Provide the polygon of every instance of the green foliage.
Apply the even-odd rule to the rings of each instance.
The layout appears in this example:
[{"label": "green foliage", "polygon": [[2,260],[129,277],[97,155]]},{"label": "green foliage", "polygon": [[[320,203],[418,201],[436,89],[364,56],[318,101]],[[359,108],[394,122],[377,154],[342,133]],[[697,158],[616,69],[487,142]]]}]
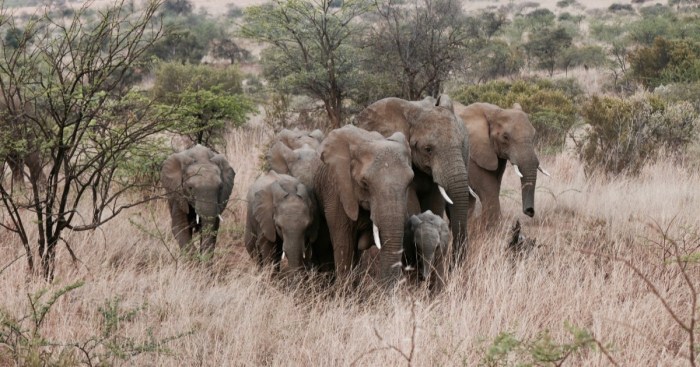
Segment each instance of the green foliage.
[{"label": "green foliage", "polygon": [[654,88],[654,94],[659,96],[666,101],[672,103],[687,102],[692,104],[696,112],[700,113],[700,81],[696,82],[690,83],[676,83],[660,87]]},{"label": "green foliage", "polygon": [[454,99],[466,105],[477,102],[488,102],[508,109],[515,103],[519,103],[525,112],[529,114],[529,118],[537,132],[537,143],[541,148],[550,147],[558,149],[563,145],[566,133],[576,120],[576,108],[574,103],[582,93],[580,86],[572,79],[554,81],[546,79],[538,79],[530,81],[521,80],[512,83],[504,81],[496,81],[480,85],[468,85],[451,92]]},{"label": "green foliage", "polygon": [[589,31],[592,37],[596,40],[611,43],[619,39],[626,34],[626,30],[625,25],[618,21],[612,22],[608,22],[601,20],[597,20],[595,19],[590,22],[589,27]]},{"label": "green foliage", "polygon": [[193,9],[193,6],[190,0],[165,0],[162,5],[163,11],[163,15],[167,16],[190,15]]},{"label": "green foliage", "polygon": [[571,46],[563,51],[557,60],[557,66],[565,70],[571,67],[581,66],[594,67],[599,67],[608,63],[607,55],[602,47],[595,45],[586,45],[581,47]]},{"label": "green foliage", "polygon": [[163,26],[165,33],[161,39],[149,49],[149,54],[163,61],[174,61],[182,63],[189,63],[198,64],[207,53],[213,41],[229,38],[225,35],[223,26],[201,14],[186,14],[188,15],[170,16],[164,17]]},{"label": "green foliage", "polygon": [[563,51],[571,46],[573,39],[562,26],[555,28],[546,28],[536,33],[534,33],[528,42],[524,44],[525,49],[529,57],[533,58],[537,63],[537,67],[548,70],[550,76],[553,75],[554,69],[556,65],[556,61],[560,56]]},{"label": "green foliage", "polygon": [[82,281],[63,287],[55,292],[45,301],[46,289],[28,295],[29,306],[26,315],[18,316],[0,308],[0,361],[12,361],[15,365],[34,366],[73,366],[81,364],[106,366],[129,361],[136,356],[144,353],[167,354],[171,352],[164,346],[169,342],[192,333],[190,332],[157,340],[149,328],[147,338],[143,340],[126,336],[125,326],[132,322],[146,308],[146,304],[126,311],[121,310],[119,299],[107,300],[103,306],[97,309],[102,319],[101,326],[96,335],[82,341],[71,341],[55,342],[45,336],[46,319],[58,301],[66,295],[83,286]]},{"label": "green foliage", "polygon": [[180,134],[190,137],[194,142],[209,146],[223,145],[223,135],[227,128],[241,126],[246,120],[246,116],[255,111],[253,104],[249,99],[242,94],[241,76],[236,68],[230,67],[222,70],[203,65],[182,65],[175,63],[162,63],[156,71],[156,80],[153,89],[154,98],[163,103],[166,109],[172,109],[173,117],[176,122],[174,130]]},{"label": "green foliage", "polygon": [[630,40],[636,43],[649,46],[653,44],[654,40],[658,37],[663,37],[670,34],[672,25],[672,20],[664,17],[652,17],[650,18],[643,18],[633,22],[628,26]]},{"label": "green foliage", "polygon": [[547,330],[538,333],[533,339],[518,339],[513,333],[503,332],[497,335],[488,347],[483,349],[483,355],[478,365],[488,367],[533,366],[560,366],[571,357],[594,351],[599,351],[603,353],[610,359],[608,352],[609,346],[605,347],[587,330],[566,323],[565,327],[570,335],[570,340],[562,343],[555,340]]},{"label": "green foliage", "polygon": [[626,4],[614,3],[615,4],[611,4],[608,8],[609,11],[614,12],[634,12],[634,8],[630,4]]},{"label": "green foliage", "polygon": [[685,40],[669,40],[658,36],[650,47],[643,46],[630,53],[629,57],[631,72],[631,77],[647,87],[655,87],[662,84],[677,83],[691,83],[700,80],[700,44]]},{"label": "green foliage", "polygon": [[538,31],[548,27],[552,27],[554,25],[556,16],[553,12],[548,9],[544,8],[539,8],[525,15],[525,18],[533,31]]},{"label": "green foliage", "polygon": [[524,65],[524,56],[518,48],[510,45],[503,41],[499,40],[493,40],[487,43],[474,54],[472,66],[470,71],[479,82],[506,76],[517,74]]},{"label": "green foliage", "polygon": [[657,158],[661,148],[665,149],[665,154],[670,155],[682,153],[688,144],[697,137],[698,117],[691,104],[686,102],[676,103],[668,103],[656,96],[646,93],[638,93],[627,99],[595,96],[582,107],[581,113],[587,123],[591,125],[592,130],[588,137],[579,145],[579,154],[586,166],[587,172],[600,171],[610,174],[638,174],[645,164]]},{"label": "green foliage", "polygon": [[290,0],[249,7],[244,11],[244,24],[241,30],[242,35],[270,45],[262,57],[263,74],[274,88],[284,93],[303,94],[323,101],[332,127],[339,127],[343,116],[343,107],[342,102],[357,85],[358,67],[359,63],[357,49],[353,47],[352,41],[361,31],[360,25],[354,20],[369,9],[369,3],[363,0],[345,0],[340,7],[331,7],[330,1],[311,2],[296,0]]},{"label": "green foliage", "polygon": [[579,3],[575,0],[558,0],[556,4],[557,7],[563,8],[571,6],[578,4]]}]

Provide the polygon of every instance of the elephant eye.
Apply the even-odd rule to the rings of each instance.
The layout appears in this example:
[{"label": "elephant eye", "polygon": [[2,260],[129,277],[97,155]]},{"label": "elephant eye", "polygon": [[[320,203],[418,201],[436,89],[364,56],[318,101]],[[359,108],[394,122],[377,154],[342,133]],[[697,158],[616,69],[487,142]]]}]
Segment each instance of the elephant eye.
[{"label": "elephant eye", "polygon": [[508,133],[504,133],[503,136],[503,137],[505,141],[509,141],[510,139],[510,137]]},{"label": "elephant eye", "polygon": [[368,190],[369,186],[367,181],[366,178],[362,178],[360,182],[360,185],[363,190]]},{"label": "elephant eye", "polygon": [[428,145],[424,147],[424,149],[426,153],[430,154],[432,152],[433,148],[432,146]]}]

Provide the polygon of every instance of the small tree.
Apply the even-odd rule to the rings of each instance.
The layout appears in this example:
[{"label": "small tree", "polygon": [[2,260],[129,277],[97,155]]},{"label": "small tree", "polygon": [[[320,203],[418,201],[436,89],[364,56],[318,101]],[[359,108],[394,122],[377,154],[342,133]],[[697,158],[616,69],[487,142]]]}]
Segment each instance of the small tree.
[{"label": "small tree", "polygon": [[245,122],[247,114],[254,111],[253,104],[242,94],[241,79],[240,74],[234,66],[221,70],[205,65],[183,65],[176,63],[163,63],[158,67],[153,92],[154,99],[163,104],[166,110],[173,110],[173,123],[172,129],[179,134],[189,137],[193,142],[212,147],[224,144],[222,137],[229,126],[239,126]]},{"label": "small tree", "polygon": [[[402,88],[404,98],[416,100],[427,94],[435,96],[440,93],[442,85],[449,75],[465,58],[467,47],[473,42],[481,42],[479,23],[474,19],[467,18],[463,13],[461,1],[452,0],[415,0],[405,3],[395,0],[377,1],[377,21],[371,19],[373,25],[366,41],[370,51],[366,68],[393,76]],[[495,22],[483,28],[487,34],[493,35],[504,21],[495,16],[489,20]]]},{"label": "small tree", "polygon": [[568,34],[564,28],[559,27],[554,29],[547,28],[533,34],[531,39],[525,44],[525,48],[529,56],[533,58],[537,61],[537,66],[548,71],[550,76],[553,75],[557,59],[563,51],[571,46],[572,42],[572,37]]},{"label": "small tree", "polygon": [[275,0],[270,4],[246,8],[244,25],[240,31],[244,36],[266,43],[270,46],[263,55],[262,60],[265,76],[274,87],[283,91],[303,94],[322,100],[332,128],[340,127],[343,116],[343,100],[357,84],[357,52],[352,46],[352,38],[356,36],[360,30],[355,18],[367,11],[368,6],[365,0],[346,0],[338,7],[330,0],[303,1],[299,0]]},{"label": "small tree", "polygon": [[[39,254],[41,274],[48,280],[53,279],[56,254],[59,244],[64,243],[75,260],[70,244],[65,240],[65,231],[93,230],[116,216],[124,209],[136,205],[145,199],[131,201],[127,194],[139,181],[126,170],[131,160],[152,155],[153,136],[168,127],[148,112],[150,103],[137,94],[124,90],[124,80],[146,51],[161,34],[159,23],[153,21],[161,0],[151,0],[135,13],[126,10],[124,1],[96,12],[96,20],[88,23],[83,16],[92,3],[85,3],[69,21],[54,19],[48,11],[26,24],[17,48],[10,49],[3,44],[3,52],[0,56],[0,88],[8,100],[18,101],[4,113],[18,129],[28,133],[27,146],[41,155],[49,172],[44,183],[31,180],[31,198],[27,199],[12,195],[5,184],[0,181],[0,195],[5,211],[0,226],[17,234],[25,250],[30,271],[34,270],[34,252]],[[17,28],[14,17],[2,10],[0,27]],[[29,226],[35,226],[39,238],[29,239]]]}]

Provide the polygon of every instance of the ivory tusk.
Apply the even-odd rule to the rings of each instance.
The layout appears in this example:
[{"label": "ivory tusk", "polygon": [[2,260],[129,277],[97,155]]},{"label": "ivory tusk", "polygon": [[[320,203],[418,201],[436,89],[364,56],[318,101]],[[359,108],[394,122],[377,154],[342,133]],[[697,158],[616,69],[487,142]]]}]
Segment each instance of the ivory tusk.
[{"label": "ivory tusk", "polygon": [[409,265],[405,267],[404,270],[407,271],[412,271],[416,269],[413,266]]},{"label": "ivory tusk", "polygon": [[221,223],[222,221],[223,223],[223,218],[219,213],[218,217]]},{"label": "ivory tusk", "polygon": [[281,260],[284,260],[286,256],[286,253],[283,251],[282,255]]},{"label": "ivory tusk", "polygon": [[440,193],[448,204],[453,204],[453,201],[450,199],[445,190],[442,186],[438,185],[438,188]]},{"label": "ivory tusk", "polygon": [[200,219],[198,214],[196,214],[196,224],[199,224],[200,223]]},{"label": "ivory tusk", "polygon": [[515,172],[520,178],[523,178],[523,174],[520,171],[517,165],[513,165]]},{"label": "ivory tusk", "polygon": [[381,243],[379,234],[379,230],[377,226],[373,222],[373,235],[375,244],[378,249],[381,249]]},{"label": "ivory tusk", "polygon": [[468,186],[469,192],[470,194],[476,198],[480,198],[479,197],[473,190],[470,186]]},{"label": "ivory tusk", "polygon": [[539,168],[537,169],[545,175],[549,177],[550,177],[550,174],[545,170],[541,167],[537,167]]}]

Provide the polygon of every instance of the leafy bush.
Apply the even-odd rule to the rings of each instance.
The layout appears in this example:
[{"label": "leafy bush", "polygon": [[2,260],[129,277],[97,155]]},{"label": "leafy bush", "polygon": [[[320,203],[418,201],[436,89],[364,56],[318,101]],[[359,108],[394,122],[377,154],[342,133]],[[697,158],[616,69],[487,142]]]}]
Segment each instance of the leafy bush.
[{"label": "leafy bush", "polygon": [[236,68],[217,69],[203,65],[181,65],[177,63],[163,63],[156,72],[156,80],[152,91],[156,99],[163,103],[164,108],[171,109],[177,122],[176,127],[176,132],[189,137],[192,141],[212,147],[223,142],[222,136],[227,127],[236,127],[244,123],[247,115],[255,110],[251,101],[242,94],[242,77]]},{"label": "leafy bush", "polygon": [[608,7],[608,10],[612,12],[617,12],[621,11],[634,12],[634,8],[629,4],[624,4],[614,3]]},{"label": "leafy bush", "polygon": [[641,83],[646,87],[654,87],[664,84],[681,82],[686,83],[700,81],[700,43],[684,40],[670,40],[658,36],[650,47],[641,47],[629,53],[631,74],[632,78]]},{"label": "leafy bush", "polygon": [[566,133],[576,120],[576,108],[574,103],[583,92],[575,80],[571,79],[556,80],[542,79],[535,79],[530,81],[522,80],[513,83],[502,81],[496,81],[480,85],[469,85],[461,88],[451,93],[454,99],[466,105],[477,102],[485,102],[508,108],[517,102],[529,116],[530,120],[537,131],[537,143],[540,148],[553,148],[558,149],[563,145]]},{"label": "leafy bush", "polygon": [[590,134],[579,146],[579,154],[586,166],[587,172],[602,171],[608,174],[638,174],[645,164],[656,159],[661,149],[665,149],[666,154],[674,155],[681,152],[697,136],[698,115],[689,102],[668,103],[658,97],[648,93],[638,93],[627,99],[612,97],[592,97],[582,108],[581,114],[592,129]]},{"label": "leafy bush", "polygon": [[654,93],[663,99],[668,102],[688,102],[692,104],[696,112],[700,113],[700,81],[696,82],[690,83],[677,83],[655,88]]}]

